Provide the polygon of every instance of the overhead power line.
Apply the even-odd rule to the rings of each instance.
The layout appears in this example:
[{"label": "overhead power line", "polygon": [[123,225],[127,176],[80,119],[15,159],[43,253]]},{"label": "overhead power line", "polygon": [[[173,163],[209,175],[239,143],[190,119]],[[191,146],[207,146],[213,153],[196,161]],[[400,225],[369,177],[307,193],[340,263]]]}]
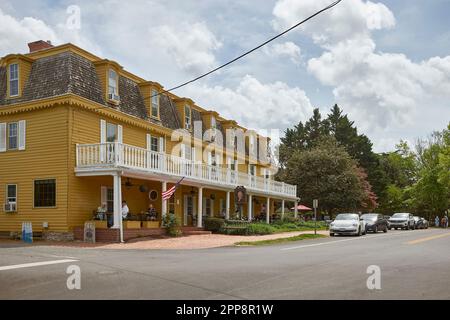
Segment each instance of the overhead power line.
[{"label": "overhead power line", "polygon": [[341,2],[343,0],[338,0],[320,10],[303,20],[289,28],[273,37],[250,50],[246,52],[216,68],[193,79],[188,81],[169,89],[154,95],[150,96],[150,98],[173,91],[192,83],[197,81],[225,67],[239,60],[257,50],[275,40],[291,31],[306,22],[320,14],[332,8]]}]

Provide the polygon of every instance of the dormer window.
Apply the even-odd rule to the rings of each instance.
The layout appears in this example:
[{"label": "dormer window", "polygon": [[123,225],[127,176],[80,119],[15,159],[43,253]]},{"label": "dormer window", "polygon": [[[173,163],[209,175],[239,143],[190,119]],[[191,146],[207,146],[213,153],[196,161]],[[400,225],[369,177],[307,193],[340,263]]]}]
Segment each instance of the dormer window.
[{"label": "dormer window", "polygon": [[19,95],[19,65],[17,63],[9,65],[9,96],[11,97],[15,97]]},{"label": "dormer window", "polygon": [[157,90],[153,89],[151,93],[151,116],[154,118],[159,118],[159,94]]},{"label": "dormer window", "polygon": [[184,109],[185,123],[185,129],[190,130],[191,130],[192,125],[191,124],[192,117],[191,113],[191,109],[187,104]]},{"label": "dormer window", "polygon": [[120,100],[118,93],[118,75],[116,71],[112,69],[109,69],[108,84],[108,96],[109,100],[118,101]]}]

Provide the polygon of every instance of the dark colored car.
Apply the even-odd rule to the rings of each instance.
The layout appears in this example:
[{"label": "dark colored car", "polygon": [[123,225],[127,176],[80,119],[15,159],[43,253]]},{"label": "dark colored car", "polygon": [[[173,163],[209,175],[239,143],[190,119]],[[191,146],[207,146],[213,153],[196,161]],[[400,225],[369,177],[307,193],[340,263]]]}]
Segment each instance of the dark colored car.
[{"label": "dark colored car", "polygon": [[363,219],[366,223],[366,232],[370,231],[376,233],[380,231],[387,232],[389,227],[388,222],[382,214],[373,213],[370,213],[361,215],[361,219]]}]

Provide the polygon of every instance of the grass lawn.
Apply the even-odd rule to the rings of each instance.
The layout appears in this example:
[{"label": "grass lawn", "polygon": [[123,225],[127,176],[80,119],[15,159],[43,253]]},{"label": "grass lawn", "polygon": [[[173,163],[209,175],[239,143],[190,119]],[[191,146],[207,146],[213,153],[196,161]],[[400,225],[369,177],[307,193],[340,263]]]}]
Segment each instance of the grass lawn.
[{"label": "grass lawn", "polygon": [[238,246],[256,246],[267,245],[278,244],[282,243],[289,242],[304,240],[309,239],[323,238],[327,237],[325,235],[317,234],[318,235],[310,234],[303,234],[297,236],[286,238],[273,239],[269,240],[251,241],[247,242],[245,241],[236,243],[235,245]]}]

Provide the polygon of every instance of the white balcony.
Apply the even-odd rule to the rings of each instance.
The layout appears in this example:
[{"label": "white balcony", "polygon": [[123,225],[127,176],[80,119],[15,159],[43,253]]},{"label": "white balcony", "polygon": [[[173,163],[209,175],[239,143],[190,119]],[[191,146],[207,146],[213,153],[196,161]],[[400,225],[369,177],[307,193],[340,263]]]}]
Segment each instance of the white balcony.
[{"label": "white balcony", "polygon": [[234,188],[237,186],[245,186],[249,191],[261,194],[279,197],[289,199],[296,199],[296,186],[291,185],[276,181],[259,177],[217,166],[210,166],[203,163],[195,162],[171,155],[150,151],[143,148],[133,146],[119,143],[106,143],[102,144],[91,144],[77,145],[76,150],[76,173],[90,172],[93,173],[111,169],[130,170],[137,172],[152,174],[157,176],[180,177],[185,177],[186,181],[190,181],[198,183],[206,187],[220,187],[225,189]]}]

